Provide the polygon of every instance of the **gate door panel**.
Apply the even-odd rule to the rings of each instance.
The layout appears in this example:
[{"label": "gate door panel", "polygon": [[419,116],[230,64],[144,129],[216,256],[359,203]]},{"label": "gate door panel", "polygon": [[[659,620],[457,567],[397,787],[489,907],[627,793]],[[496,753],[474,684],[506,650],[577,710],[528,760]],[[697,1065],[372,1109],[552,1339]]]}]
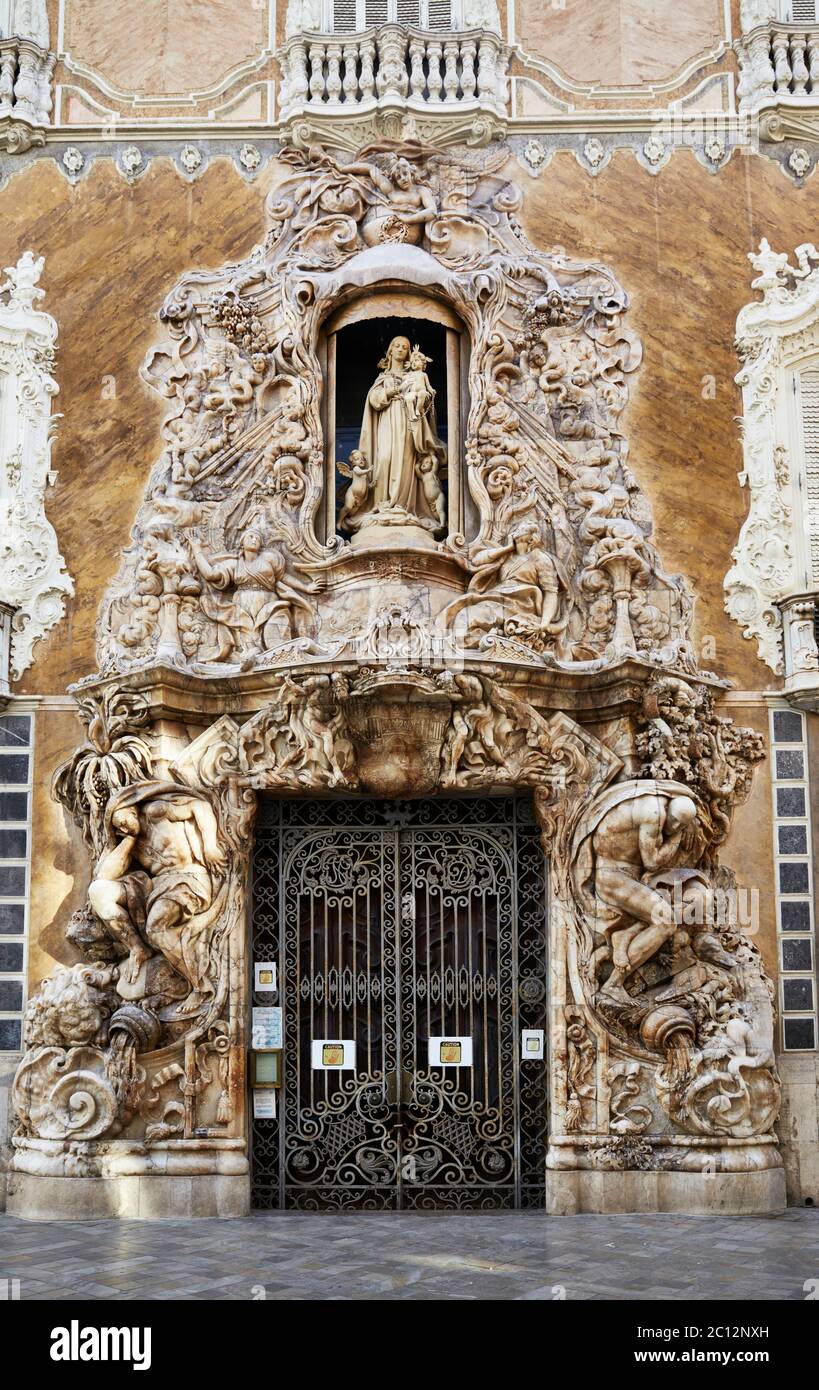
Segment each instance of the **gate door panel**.
[{"label": "gate door panel", "polygon": [[284,1020],[283,1082],[277,1119],[253,1124],[253,1189],[255,1206],[312,1209],[480,1208],[542,1205],[546,1132],[546,1076],[544,1062],[519,1063],[520,1029],[546,1026],[544,859],[528,799],[455,798],[416,803],[285,801],[264,804],[254,858],[253,951],[255,960],[278,960]]}]

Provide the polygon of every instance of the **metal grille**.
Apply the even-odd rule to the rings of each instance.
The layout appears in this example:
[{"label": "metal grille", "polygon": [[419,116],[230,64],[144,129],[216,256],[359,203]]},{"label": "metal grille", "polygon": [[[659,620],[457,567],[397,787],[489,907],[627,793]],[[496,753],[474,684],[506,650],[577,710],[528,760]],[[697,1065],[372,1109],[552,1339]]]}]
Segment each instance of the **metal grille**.
[{"label": "metal grille", "polygon": [[[317,1209],[542,1207],[546,1134],[546,1068],[542,1062],[519,1063],[520,1029],[546,1027],[546,924],[544,859],[528,798],[451,798],[424,802],[284,801],[264,803],[254,856],[253,935],[255,958],[278,958],[285,1029],[284,1082],[278,1121],[255,1121],[253,1128],[253,1189],[255,1206]],[[355,1072],[313,1070],[310,1043],[319,1038],[355,1039],[357,1051]],[[474,1064],[462,1068],[429,1066],[429,1039],[434,1036],[471,1037]]]}]

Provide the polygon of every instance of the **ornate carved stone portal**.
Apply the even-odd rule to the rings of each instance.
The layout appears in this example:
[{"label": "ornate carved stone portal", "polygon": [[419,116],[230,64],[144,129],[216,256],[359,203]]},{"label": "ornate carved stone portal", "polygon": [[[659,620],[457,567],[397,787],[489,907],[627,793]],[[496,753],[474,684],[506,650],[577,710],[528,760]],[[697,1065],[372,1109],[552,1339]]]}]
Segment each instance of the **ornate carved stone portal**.
[{"label": "ornate carved stone portal", "polygon": [[[690,642],[691,598],[681,577],[667,574],[651,541],[651,514],[629,465],[620,419],[641,348],[624,323],[627,299],[607,268],[534,248],[517,221],[520,192],[502,175],[503,155],[472,164],[417,146],[380,146],[341,164],[323,150],[283,151],[265,239],[242,263],[186,275],[159,311],[168,340],[149,354],[142,374],[170,403],[158,457],[118,576],[100,608],[99,673],[74,687],[89,739],[55,777],[55,794],[81,828],[91,861],[87,903],[66,925],[77,959],[43,984],[29,1006],[26,1052],[13,1089],[19,1121],[9,1202],[17,1211],[175,1212],[172,1179],[190,1178],[192,1211],[240,1212],[247,1203],[245,902],[257,794],[404,797],[532,789],[550,871],[550,1013],[548,1202],[555,1209],[635,1202],[702,1210],[712,1201],[769,1207],[781,1202],[772,993],[753,942],[738,927],[733,876],[717,862],[735,807],[748,793],[761,741],[715,713],[716,678],[697,669]],[[441,304],[461,325],[465,354],[461,453],[440,441],[427,359],[408,334],[394,335],[359,413],[364,425],[334,517],[333,382],[326,374],[326,320],[344,304],[370,318],[378,296],[407,318]],[[649,1186],[638,1198],[616,1188],[624,1169]]]}]

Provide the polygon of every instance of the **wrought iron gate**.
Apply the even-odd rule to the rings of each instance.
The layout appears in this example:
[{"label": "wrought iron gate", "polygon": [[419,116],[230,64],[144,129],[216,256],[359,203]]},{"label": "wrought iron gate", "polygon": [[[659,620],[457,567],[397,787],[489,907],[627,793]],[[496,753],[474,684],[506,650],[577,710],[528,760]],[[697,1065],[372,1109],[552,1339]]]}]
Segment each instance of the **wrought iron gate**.
[{"label": "wrought iron gate", "polygon": [[[546,892],[544,859],[528,797],[468,798],[397,803],[360,801],[282,800],[263,803],[254,857],[253,948],[254,959],[277,960],[284,1017],[283,1083],[277,1120],[254,1121],[252,1143],[254,1205],[315,1209],[482,1208],[543,1205],[546,1128],[546,1063],[520,1060],[521,1029],[546,1027]],[[313,1043],[329,1039],[355,1042],[355,1070],[316,1070]],[[430,1066],[430,1038],[469,1039],[472,1065]]]}]

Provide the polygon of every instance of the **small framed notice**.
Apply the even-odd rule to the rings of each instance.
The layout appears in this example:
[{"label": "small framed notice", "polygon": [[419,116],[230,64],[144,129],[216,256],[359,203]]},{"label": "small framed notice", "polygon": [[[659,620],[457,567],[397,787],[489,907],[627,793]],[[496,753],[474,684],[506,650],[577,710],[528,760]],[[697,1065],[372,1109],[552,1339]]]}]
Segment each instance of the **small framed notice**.
[{"label": "small framed notice", "polygon": [[277,967],[275,963],[267,962],[254,962],[254,993],[275,993],[277,989]]},{"label": "small framed notice", "polygon": [[473,1046],[471,1037],[453,1037],[431,1037],[429,1041],[429,1065],[436,1067],[454,1066],[459,1067],[471,1067],[473,1062]]},{"label": "small framed notice", "polygon": [[253,1117],[257,1120],[269,1119],[274,1120],[277,1116],[276,1090],[253,1090]]},{"label": "small framed notice", "polygon": [[256,1050],[281,1049],[283,1045],[282,1036],[282,1007],[264,1007],[254,1006],[252,1010],[251,1047]]},{"label": "small framed notice", "polygon": [[523,1029],[521,1035],[521,1060],[544,1060],[545,1046],[545,1037],[544,1030],[530,1029]]},{"label": "small framed notice", "polygon": [[356,1064],[356,1045],[354,1040],[334,1039],[321,1039],[312,1041],[312,1069],[317,1070],[355,1070]]}]

